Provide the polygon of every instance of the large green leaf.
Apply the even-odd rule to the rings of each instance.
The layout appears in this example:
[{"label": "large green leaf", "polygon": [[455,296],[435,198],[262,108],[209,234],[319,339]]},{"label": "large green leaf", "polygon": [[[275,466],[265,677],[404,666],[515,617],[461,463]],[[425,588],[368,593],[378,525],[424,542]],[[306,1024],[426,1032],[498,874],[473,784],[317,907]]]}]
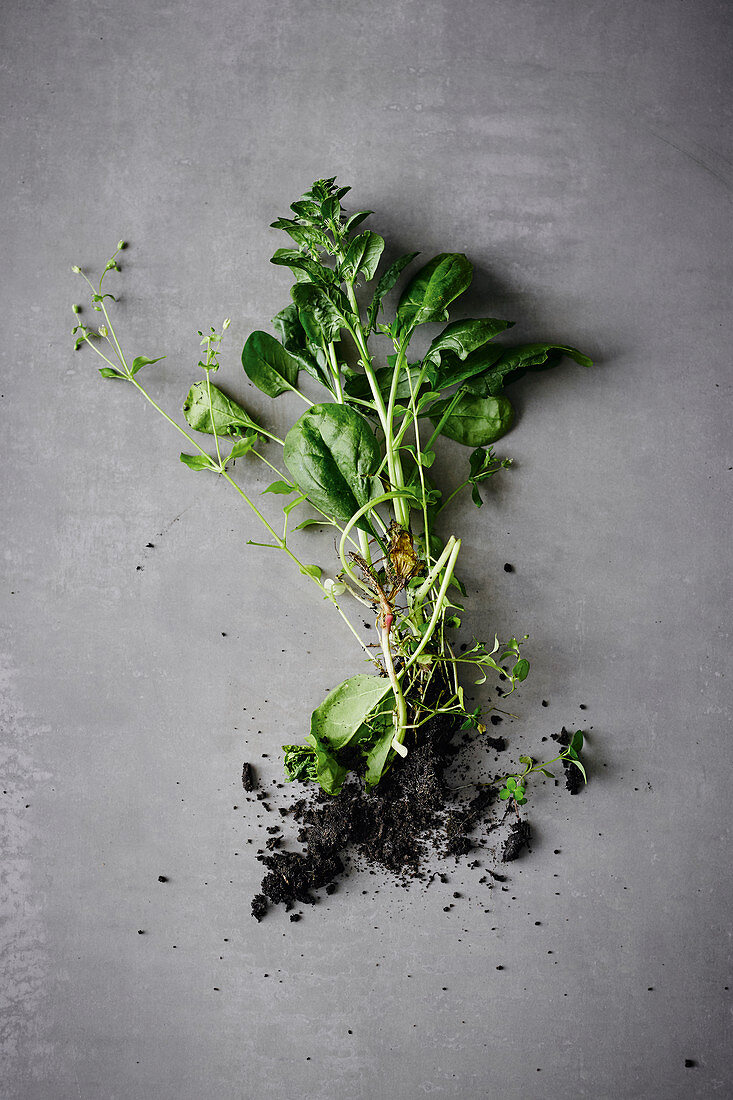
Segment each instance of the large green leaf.
[{"label": "large green leaf", "polygon": [[255,331],[249,337],[242,351],[242,365],[250,380],[263,392],[273,398],[295,387],[300,366],[298,360],[291,356],[273,336],[263,331]]},{"label": "large green leaf", "polygon": [[367,331],[371,331],[375,326],[378,313],[383,298],[394,286],[403,270],[420,253],[414,252],[402,256],[395,260],[379,280],[371,303],[368,309],[368,324]]},{"label": "large green leaf", "polygon": [[341,291],[335,288],[326,293],[324,290],[309,283],[298,283],[291,290],[291,296],[297,307],[300,320],[306,334],[309,343],[319,346],[322,342],[328,343],[339,338],[340,330],[346,323],[346,319],[350,312],[348,302]]},{"label": "large green leaf", "polygon": [[420,270],[408,285],[399,302],[396,319],[398,335],[411,331],[418,324],[448,320],[448,306],[469,287],[472,279],[472,265],[464,254],[439,254]]},{"label": "large green leaf", "polygon": [[372,231],[366,230],[350,242],[339,272],[342,279],[349,282],[353,281],[360,272],[368,282],[374,277],[384,246],[384,241],[382,237]]},{"label": "large green leaf", "polygon": [[592,366],[592,360],[573,347],[539,343],[532,343],[511,348],[503,349],[501,356],[483,373],[477,374],[467,386],[470,392],[483,396],[496,395],[507,385],[517,380],[530,370],[548,369],[558,364],[565,355],[581,365],[588,367]]},{"label": "large green leaf", "polygon": [[[458,401],[441,429],[441,434],[462,444],[476,448],[491,444],[503,436],[511,427],[514,417],[513,409],[508,399],[504,396],[479,397],[471,394],[463,394]],[[448,398],[435,403],[430,407],[429,416],[432,422],[437,425],[452,399]]]},{"label": "large green leaf", "polygon": [[312,735],[335,751],[342,749],[348,745],[363,724],[368,715],[391,689],[389,679],[362,673],[348,679],[335,688],[312,713],[310,730]]},{"label": "large green leaf", "polygon": [[462,361],[471,353],[484,346],[499,333],[513,326],[514,322],[490,318],[460,320],[449,324],[432,342],[424,358],[424,362],[430,364],[434,373],[443,360],[443,356],[448,352]]},{"label": "large green leaf", "polygon": [[[380,449],[375,435],[366,419],[349,406],[338,404],[319,404],[312,407],[295,423],[286,436],[283,455],[286,467],[307,499],[324,513],[338,520],[348,520],[360,508],[380,492],[380,484],[374,476],[380,462]],[[364,530],[371,530],[365,516],[358,524]]]},{"label": "large green leaf", "polygon": [[243,407],[228,397],[214,385],[210,385],[211,395],[211,403],[206,381],[202,380],[194,384],[189,391],[183,406],[184,415],[189,425],[194,429],[203,433],[214,434],[214,428],[218,435],[231,435],[242,434],[246,429],[258,427]]}]

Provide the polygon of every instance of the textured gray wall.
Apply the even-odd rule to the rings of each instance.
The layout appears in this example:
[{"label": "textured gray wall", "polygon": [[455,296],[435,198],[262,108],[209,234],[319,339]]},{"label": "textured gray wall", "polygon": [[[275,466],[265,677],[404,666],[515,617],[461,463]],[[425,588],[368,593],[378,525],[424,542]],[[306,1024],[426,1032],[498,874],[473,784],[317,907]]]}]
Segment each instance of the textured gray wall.
[{"label": "textured gray wall", "polygon": [[[152,1100],[436,1097],[554,1099],[730,1097],[729,697],[724,693],[729,617],[730,375],[728,321],[730,206],[730,4],[708,0],[343,0],[122,0],[5,0],[2,23],[3,366],[2,813],[1,1095],[16,1100]],[[463,572],[474,595],[469,630],[531,633],[532,674],[517,699],[511,749],[531,751],[560,724],[592,724],[593,784],[576,799],[542,786],[532,800],[536,850],[491,894],[470,874],[408,893],[362,874],[296,926],[279,913],[257,926],[248,915],[262,822],[243,803],[237,772],[246,756],[276,776],[280,743],[297,736],[325,689],[362,666],[339,620],[307,592],[288,563],[243,545],[259,533],[228,488],[180,466],[176,436],[129,389],[100,381],[90,353],[71,353],[71,303],[81,296],[70,265],[101,265],[121,235],[133,244],[124,258],[120,330],[133,354],[168,355],[149,378],[163,405],[176,410],[197,368],[197,328],[233,317],[221,380],[262,413],[267,402],[242,379],[237,348],[287,300],[287,275],[266,262],[281,239],[266,226],[316,177],[336,172],[395,250],[468,251],[479,273],[465,310],[517,318],[520,338],[570,341],[599,359],[592,373],[570,364],[517,388],[521,420],[502,448],[516,463],[479,512],[457,504],[450,521],[464,539]],[[329,563],[330,539],[303,535],[310,558]],[[285,429],[299,405],[282,397],[269,422]],[[454,889],[465,898],[444,914]],[[250,485],[267,482],[245,466]]]}]

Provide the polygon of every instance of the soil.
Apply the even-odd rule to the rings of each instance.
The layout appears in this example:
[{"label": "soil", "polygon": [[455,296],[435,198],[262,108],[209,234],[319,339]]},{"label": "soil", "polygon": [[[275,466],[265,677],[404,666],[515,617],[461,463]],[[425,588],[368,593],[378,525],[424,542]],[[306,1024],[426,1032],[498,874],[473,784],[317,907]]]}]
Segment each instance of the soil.
[{"label": "soil", "polygon": [[[487,846],[487,836],[509,819],[510,825],[499,856],[504,863],[519,859],[531,840],[531,827],[515,810],[497,801],[497,787],[472,783],[451,787],[446,777],[447,768],[459,762],[465,739],[456,745],[454,724],[440,717],[424,727],[422,742],[371,791],[354,781],[346,782],[339,796],[331,797],[307,784],[308,795],[279,810],[281,818],[295,820],[300,851],[280,850],[282,841],[280,825],[268,827],[269,838],[257,857],[266,869],[259,892],[252,901],[252,914],[259,922],[271,905],[284,905],[285,909],[318,901],[318,890],[332,895],[338,879],[352,862],[389,871],[405,884],[414,879],[430,881],[426,868],[429,859],[458,859]],[[506,748],[505,739],[483,735],[486,746],[500,752]],[[248,791],[254,788],[252,765],[244,764],[243,785]],[[566,785],[575,794],[575,775],[577,767],[566,771]],[[561,744],[569,743],[570,735],[564,730],[552,737]],[[267,810],[266,794],[261,790],[255,796]],[[500,882],[504,876],[489,872]]]}]

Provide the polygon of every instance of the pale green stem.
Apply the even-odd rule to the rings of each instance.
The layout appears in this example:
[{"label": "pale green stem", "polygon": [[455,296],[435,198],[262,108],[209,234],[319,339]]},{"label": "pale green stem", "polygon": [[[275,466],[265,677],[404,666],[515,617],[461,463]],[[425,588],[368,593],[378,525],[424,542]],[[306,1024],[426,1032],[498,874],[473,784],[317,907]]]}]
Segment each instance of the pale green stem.
[{"label": "pale green stem", "polygon": [[414,663],[427,645],[434,631],[439,618],[442,612],[444,599],[452,578],[456,560],[461,544],[461,540],[456,540],[449,557],[430,621],[421,641],[403,667],[399,675],[402,676]]}]

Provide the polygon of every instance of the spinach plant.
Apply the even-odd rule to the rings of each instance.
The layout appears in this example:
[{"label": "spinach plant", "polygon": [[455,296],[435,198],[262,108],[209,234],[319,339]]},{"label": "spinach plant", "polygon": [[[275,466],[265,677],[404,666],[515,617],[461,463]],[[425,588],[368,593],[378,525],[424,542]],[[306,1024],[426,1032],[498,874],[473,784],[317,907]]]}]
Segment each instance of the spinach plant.
[{"label": "spinach plant", "polygon": [[[517,638],[457,650],[452,639],[461,622],[463,587],[456,569],[462,542],[454,533],[445,538],[445,510],[460,491],[470,488],[474,505],[481,507],[480,485],[510,463],[496,456],[492,446],[512,427],[514,415],[507,389],[527,372],[549,369],[566,356],[587,367],[592,361],[573,347],[538,342],[511,346],[494,342],[513,322],[487,317],[449,320],[449,309],[472,283],[472,265],[463,253],[439,253],[407,279],[393,313],[385,314],[385,300],[419,253],[408,253],[380,267],[385,240],[362,226],[370,211],[347,214],[341,203],[349,188],[337,186],[335,178],[319,180],[272,226],[285,232],[291,243],[277,249],[271,261],[293,273],[290,301],[272,321],[274,332],[254,331],[243,346],[242,364],[248,379],[270,398],[294,392],[306,407],[282,440],[212,382],[227,321],[201,337],[203,377],[192,385],[183,404],[186,429],[161,410],[137,375],[161,359],[125,356],[109,315],[114,296],[105,289],[105,277],[119,268],[121,242],[95,285],[76,267],[90,288],[92,308],[104,322],[94,327],[77,318],[76,347],[88,344],[103,360],[102,377],[129,383],[185,437],[186,449],[179,457],[188,467],[224,478],[264,526],[266,541],[253,543],[285,554],[344,620],[373,668],[342,681],[313,712],[305,743],[283,746],[286,778],[312,780],[330,795],[337,795],[351,770],[372,787],[414,747],[434,719],[481,728],[481,708],[469,712],[459,674],[470,671],[476,684],[498,675],[509,695],[530,671]],[[284,498],[282,523],[268,517],[233,475],[235,461],[246,458],[266,465],[276,476],[263,493]],[[441,436],[469,448],[465,477],[448,495],[430,476]],[[300,556],[301,531],[316,524],[335,532],[339,558],[332,578]],[[501,798],[523,804],[528,775],[549,770],[522,756],[523,771],[499,781]],[[376,616],[378,647],[366,645],[347,612],[355,603]],[[411,353],[412,340],[422,325],[446,324],[421,355]],[[381,363],[374,351],[375,336],[392,349]],[[578,764],[582,737],[564,752]],[[310,398],[315,383],[322,392],[318,402]]]}]

